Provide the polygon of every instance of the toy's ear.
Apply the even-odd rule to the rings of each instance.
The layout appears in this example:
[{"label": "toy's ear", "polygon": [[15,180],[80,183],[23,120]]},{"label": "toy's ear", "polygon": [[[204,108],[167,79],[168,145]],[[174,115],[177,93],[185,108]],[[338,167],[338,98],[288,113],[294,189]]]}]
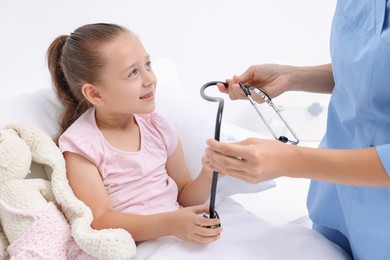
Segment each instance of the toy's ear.
[{"label": "toy's ear", "polygon": [[1,127],[0,130],[0,138],[2,141],[5,137],[4,136],[4,131],[6,131],[6,132],[18,135],[18,133],[13,129],[11,129],[5,126],[6,127]]},{"label": "toy's ear", "polygon": [[6,137],[7,133],[13,134],[19,137],[20,137],[17,132],[13,129],[5,128],[1,128],[0,131],[0,143],[4,141]]},{"label": "toy's ear", "polygon": [[[32,158],[33,161],[43,165],[48,166],[53,170],[56,166],[57,158],[62,158],[62,154],[51,138],[36,127],[30,124],[24,123],[12,123],[5,125],[5,128],[18,134],[21,139],[25,142],[30,149]],[[50,181],[51,178],[51,172],[46,172],[47,176]]]},{"label": "toy's ear", "polygon": [[2,127],[0,130],[0,151],[1,155],[0,166],[0,173],[1,181],[11,180],[16,179],[21,179],[25,178],[29,171],[32,158],[32,155],[28,146],[13,129]]}]

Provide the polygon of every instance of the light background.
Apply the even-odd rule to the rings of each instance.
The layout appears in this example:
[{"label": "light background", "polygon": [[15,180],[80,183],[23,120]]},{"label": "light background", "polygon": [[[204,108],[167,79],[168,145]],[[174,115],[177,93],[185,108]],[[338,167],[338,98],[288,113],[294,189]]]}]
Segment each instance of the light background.
[{"label": "light background", "polygon": [[[116,0],[107,1],[99,0],[69,0],[65,1],[51,0],[0,0],[0,80],[3,96],[10,96],[45,87],[50,87],[49,73],[46,67],[45,54],[50,42],[60,34],[68,34],[83,24],[98,22],[111,22],[124,25],[139,35],[153,59],[166,58],[173,60],[177,66],[180,79],[186,88],[193,93],[193,102],[197,102],[201,106],[209,106],[212,114],[215,110],[215,104],[209,104],[200,97],[199,90],[204,83],[214,80],[224,80],[242,72],[250,65],[261,63],[281,63],[295,65],[315,65],[329,62],[329,35],[335,0],[322,1],[304,0],[257,0],[199,0],[195,1],[159,0],[134,1]],[[288,93],[274,100],[281,107],[300,138],[305,141],[317,141],[323,135],[328,96],[298,93]],[[224,120],[234,123],[254,131],[264,131],[253,109],[245,102],[238,102],[226,102]],[[318,116],[311,116],[306,109],[314,103],[319,103],[323,108],[323,112]]]},{"label": "light background", "polygon": [[[194,102],[200,107],[208,107],[211,113],[216,113],[216,104],[207,102],[200,97],[199,90],[203,84],[209,81],[222,80],[241,73],[250,65],[262,63],[278,63],[303,66],[330,63],[329,44],[331,22],[336,0],[319,1],[307,0],[203,0],[191,1],[169,0],[160,1],[156,0],[134,1],[130,0],[69,0],[65,1],[53,0],[0,0],[0,83],[2,97],[12,96],[42,88],[50,88],[51,85],[45,59],[46,50],[53,39],[61,34],[69,34],[78,27],[87,23],[104,22],[117,23],[129,28],[139,36],[153,59],[171,59],[176,65],[181,82],[192,94],[192,99],[187,102]],[[237,197],[246,207],[272,223],[281,224],[300,217],[306,212],[305,203],[308,182],[304,180],[290,180],[285,178],[278,181],[279,188],[261,193],[261,197],[246,195]],[[324,134],[327,106],[329,95],[298,93],[287,93],[274,100],[304,144],[315,146]],[[255,112],[246,101],[225,101],[224,120],[260,133],[265,131]],[[274,205],[281,214],[263,211],[262,206],[269,208]],[[309,111],[313,105],[323,110],[317,115],[312,115]]]}]

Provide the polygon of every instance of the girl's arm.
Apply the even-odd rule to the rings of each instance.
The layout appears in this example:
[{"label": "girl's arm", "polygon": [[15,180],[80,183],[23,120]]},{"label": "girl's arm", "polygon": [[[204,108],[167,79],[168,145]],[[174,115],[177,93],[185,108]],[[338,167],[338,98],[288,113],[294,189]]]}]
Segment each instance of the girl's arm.
[{"label": "girl's arm", "polygon": [[[188,170],[185,163],[183,151],[181,143],[179,142],[175,151],[168,159],[166,167],[167,167],[167,171],[170,177],[174,179],[178,187],[179,192],[178,199],[179,204],[183,206],[190,206],[203,204],[210,195],[211,189],[212,174],[204,168],[201,171],[197,178],[192,180]],[[201,158],[199,158],[199,163],[201,163]]]},{"label": "girl's arm", "polygon": [[113,210],[98,170],[90,161],[77,154],[65,152],[64,155],[66,162],[67,177],[71,187],[77,198],[84,202],[91,209],[93,216],[93,220],[91,226],[96,229],[115,228],[122,228],[128,231],[132,236],[134,240],[138,242],[169,235],[174,235],[184,240],[197,243],[208,243],[218,239],[222,229],[208,229],[204,227],[218,224],[218,220],[205,218],[199,215],[208,210],[206,206],[200,206],[177,210],[178,211],[147,215],[138,215],[120,212]]}]

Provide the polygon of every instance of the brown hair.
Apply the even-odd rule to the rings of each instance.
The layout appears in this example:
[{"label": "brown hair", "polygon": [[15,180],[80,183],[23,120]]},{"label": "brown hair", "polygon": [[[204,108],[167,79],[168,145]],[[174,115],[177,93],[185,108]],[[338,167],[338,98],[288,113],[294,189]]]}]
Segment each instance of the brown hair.
[{"label": "brown hair", "polygon": [[124,32],[129,32],[129,30],[121,26],[114,24],[96,23],[98,24],[88,24],[78,28],[68,36],[62,35],[56,38],[51,44],[47,52],[47,56],[48,66],[56,93],[58,97],[65,107],[65,110],[60,123],[62,133],[80,116],[92,105],[84,98],[81,89],[83,84],[88,83],[93,84],[100,80],[99,75],[106,62],[105,58],[101,51],[103,46],[110,42]]}]

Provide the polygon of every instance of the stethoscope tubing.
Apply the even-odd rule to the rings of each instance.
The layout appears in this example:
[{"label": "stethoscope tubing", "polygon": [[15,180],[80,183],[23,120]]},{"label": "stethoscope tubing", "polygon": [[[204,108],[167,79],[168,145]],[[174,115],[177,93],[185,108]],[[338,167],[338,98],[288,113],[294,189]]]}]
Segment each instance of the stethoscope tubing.
[{"label": "stethoscope tubing", "polygon": [[[200,91],[201,96],[206,100],[212,102],[218,102],[218,107],[216,119],[214,135],[214,139],[218,141],[220,140],[221,126],[223,113],[224,103],[224,99],[220,97],[212,97],[205,94],[205,89],[211,86],[216,85],[218,84],[216,83],[226,84],[225,82],[217,81],[213,81],[207,83],[203,85]],[[219,217],[215,210],[215,206],[216,194],[218,178],[218,172],[213,170],[211,189],[209,209],[209,214],[210,218],[215,218]]]},{"label": "stethoscope tubing", "polygon": [[[247,98],[250,102],[268,129],[275,139],[280,141],[284,143],[289,143],[295,145],[299,144],[299,139],[287,122],[282,116],[267,94],[263,91],[252,87],[247,87],[240,83],[240,86]],[[278,137],[267,122],[262,114],[258,108],[255,102],[252,98],[249,90],[251,90],[258,94],[272,107],[291,133],[296,140],[289,140],[287,137],[283,136]],[[216,119],[214,135],[214,139],[218,141],[220,140],[221,127],[224,104],[224,99],[221,97],[214,97],[206,95],[205,91],[208,87],[216,85],[220,83],[227,87],[229,86],[226,82],[218,81],[212,81],[203,85],[200,91],[201,97],[206,100],[212,102],[218,102],[218,107]],[[215,203],[217,186],[218,178],[218,172],[214,170],[212,178],[212,182],[210,198],[209,213],[210,218],[215,218],[219,216],[215,210]]]}]

